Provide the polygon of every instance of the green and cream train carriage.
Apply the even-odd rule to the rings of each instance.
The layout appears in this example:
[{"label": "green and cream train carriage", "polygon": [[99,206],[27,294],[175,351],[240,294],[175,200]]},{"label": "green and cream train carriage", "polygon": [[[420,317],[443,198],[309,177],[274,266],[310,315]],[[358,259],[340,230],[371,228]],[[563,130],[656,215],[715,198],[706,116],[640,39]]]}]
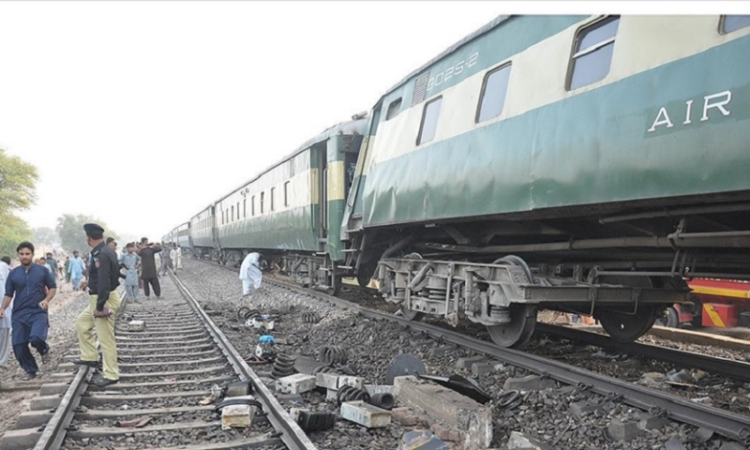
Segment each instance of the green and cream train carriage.
[{"label": "green and cream train carriage", "polygon": [[531,336],[539,308],[595,315],[613,338],[629,342],[646,332],[667,304],[686,300],[684,277],[750,273],[750,129],[750,16],[502,16],[453,46],[390,89],[373,109],[347,205],[342,235],[351,249],[343,266],[356,268],[363,283],[373,274],[389,300],[398,303],[407,318],[434,313],[455,324],[461,317],[486,325],[495,342],[506,347],[522,344]]},{"label": "green and cream train carriage", "polygon": [[502,16],[454,45],[389,90],[368,114],[328,130],[301,146],[295,153],[194,216],[189,227],[195,253],[237,263],[250,250],[260,251],[304,284],[335,291],[341,275],[356,275],[364,285],[374,276],[387,300],[400,304],[403,315],[414,320],[424,314],[438,315],[455,324],[462,318],[486,325],[494,341],[501,346],[522,345],[533,333],[538,309],[549,309],[595,315],[613,338],[629,342],[647,331],[666,306],[688,300],[684,277],[750,274],[750,208],[750,16]]},{"label": "green and cream train carriage", "polygon": [[332,127],[305,143],[290,155],[217,201],[192,218],[190,229],[194,249],[201,257],[210,256],[226,264],[239,265],[243,257],[252,250],[262,252],[266,263],[289,269],[300,283],[327,290],[334,291],[339,287],[341,272],[334,267],[344,258],[339,229],[343,218],[345,193],[350,186],[366,122],[363,115]]}]

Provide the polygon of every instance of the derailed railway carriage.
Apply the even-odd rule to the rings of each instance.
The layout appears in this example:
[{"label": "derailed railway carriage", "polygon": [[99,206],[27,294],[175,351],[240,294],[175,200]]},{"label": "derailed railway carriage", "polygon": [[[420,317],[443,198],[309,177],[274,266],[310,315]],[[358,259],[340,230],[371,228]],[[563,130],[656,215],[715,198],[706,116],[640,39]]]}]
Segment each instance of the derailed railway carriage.
[{"label": "derailed railway carriage", "polygon": [[[202,213],[213,218],[210,249],[225,253],[229,241],[233,252],[268,249],[291,250],[284,269],[305,284],[334,288],[340,276],[356,275],[363,285],[375,276],[386,299],[399,304],[403,315],[414,320],[425,314],[439,315],[454,324],[463,318],[486,325],[493,340],[500,346],[521,346],[532,334],[540,308],[594,315],[615,340],[631,341],[646,333],[668,305],[688,301],[685,277],[743,278],[750,274],[750,139],[750,16],[501,16],[428,62],[384,94],[368,114],[361,139],[351,140],[349,154],[357,157],[356,170],[337,195],[344,193],[340,226],[329,213],[325,237],[301,246],[297,234],[285,234],[279,222],[265,221],[243,229],[220,222],[240,199],[234,192]],[[330,186],[309,182],[311,200],[322,191],[332,198]],[[284,218],[283,225],[295,228],[317,223],[312,214],[302,222]]]},{"label": "derailed railway carriage", "polygon": [[334,264],[342,259],[343,244],[339,234],[343,215],[345,194],[351,183],[366,122],[363,115],[346,122],[333,126],[306,142],[290,155],[214,203],[191,219],[192,242],[198,255],[214,257],[223,263],[238,265],[250,250],[262,252],[266,262],[288,270],[296,276],[300,283],[334,291],[340,282],[341,274]]}]

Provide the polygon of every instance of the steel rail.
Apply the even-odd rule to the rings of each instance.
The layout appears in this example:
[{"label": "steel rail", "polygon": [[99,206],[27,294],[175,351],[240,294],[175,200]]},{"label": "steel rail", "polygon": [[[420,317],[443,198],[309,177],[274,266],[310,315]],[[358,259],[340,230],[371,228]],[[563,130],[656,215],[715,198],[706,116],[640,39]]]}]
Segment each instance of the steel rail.
[{"label": "steel rail", "polygon": [[709,429],[727,438],[741,442],[746,445],[750,444],[750,416],[738,415],[715,408],[693,403],[682,398],[669,395],[657,390],[605,376],[561,362],[541,357],[517,350],[499,347],[492,343],[464,335],[460,333],[424,323],[411,321],[394,315],[380,312],[313,290],[303,288],[274,279],[265,278],[264,282],[322,299],[338,307],[358,310],[363,316],[375,319],[383,319],[397,322],[403,326],[433,337],[439,341],[453,344],[497,359],[540,375],[601,394],[655,414],[663,413],[672,419],[695,426]]},{"label": "steel rail", "polygon": [[682,367],[699,369],[745,382],[750,382],[750,363],[689,352],[653,345],[634,342],[628,343],[617,342],[605,335],[590,332],[572,328],[540,323],[536,323],[536,331],[551,334],[620,352],[668,362]]},{"label": "steel rail", "polygon": [[80,366],[73,380],[68,388],[54,414],[45,427],[33,450],[57,450],[61,445],[65,438],[67,430],[75,414],[83,394],[86,390],[89,382],[93,374],[90,370],[90,366]]},{"label": "steel rail", "polygon": [[170,275],[175,284],[197,314],[207,330],[235,370],[243,380],[252,383],[254,390],[254,395],[258,397],[268,410],[263,411],[267,414],[267,418],[277,432],[281,433],[279,437],[290,450],[316,450],[317,448],[293,419],[289,415],[262,381],[249,366],[240,354],[230,343],[224,334],[200,306],[187,288],[170,269]]},{"label": "steel rail", "polygon": [[[71,422],[74,417],[82,396],[88,388],[88,386],[93,374],[89,366],[83,366],[80,367],[67,390],[63,396],[61,402],[54,410],[55,412],[46,425],[32,450],[56,450],[61,447],[66,435]],[[115,317],[119,317],[128,301],[123,300]],[[124,288],[117,292],[121,297],[124,292]]]}]

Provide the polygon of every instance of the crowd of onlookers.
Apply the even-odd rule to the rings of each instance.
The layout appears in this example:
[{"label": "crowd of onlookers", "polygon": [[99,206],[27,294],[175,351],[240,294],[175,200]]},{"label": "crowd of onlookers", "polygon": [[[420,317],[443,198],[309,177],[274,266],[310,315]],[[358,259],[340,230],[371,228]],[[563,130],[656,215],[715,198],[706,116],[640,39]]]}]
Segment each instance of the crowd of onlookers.
[{"label": "crowd of onlookers", "polygon": [[[161,298],[160,276],[182,268],[182,249],[175,243],[149,243],[146,237],[138,243],[130,242],[121,253],[115,238],[103,238],[104,229],[96,224],[87,224],[83,226],[90,251],[81,257],[76,249],[70,254],[61,251],[44,253],[37,259],[34,245],[30,242],[22,242],[16,248],[16,265],[6,256],[0,259],[0,366],[6,364],[11,346],[21,368],[33,379],[40,369],[29,347],[37,350],[43,364],[47,363],[50,348],[46,341],[49,326],[48,313],[50,303],[62,286],[70,284],[74,291],[88,292],[89,306],[79,315],[76,325],[82,358],[73,362],[100,368],[102,375],[92,383],[102,388],[119,380],[114,331],[114,316],[120,305],[119,285],[125,284],[125,297],[137,304],[140,288],[148,299],[152,288],[157,299]],[[103,359],[99,361],[94,331],[103,355]]]}]

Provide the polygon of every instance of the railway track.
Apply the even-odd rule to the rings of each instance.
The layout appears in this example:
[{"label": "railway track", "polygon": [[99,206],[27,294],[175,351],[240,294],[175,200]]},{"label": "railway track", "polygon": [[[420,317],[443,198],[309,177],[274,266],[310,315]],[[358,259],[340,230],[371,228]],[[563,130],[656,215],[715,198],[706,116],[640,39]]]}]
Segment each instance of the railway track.
[{"label": "railway track", "polygon": [[[143,448],[203,450],[251,448],[272,449],[316,449],[314,445],[287,413],[180,281],[172,276],[172,281],[165,281],[161,300],[125,305],[117,321],[116,332],[120,362],[120,382],[101,390],[88,383],[95,369],[76,366],[70,363],[60,365],[55,375],[62,383],[42,387],[41,395],[32,406],[48,408],[21,415],[16,427],[27,427],[9,431],[3,438],[2,449],[32,449],[39,450],[99,447]],[[231,382],[247,382],[251,387],[252,394],[262,407],[262,413],[255,415],[251,427],[222,430],[220,413],[215,411],[216,405],[200,401],[211,396],[211,390]],[[144,320],[145,331],[128,331],[128,320]],[[70,360],[77,359],[77,355],[68,355]]]},{"label": "railway track", "polygon": [[[398,322],[403,326],[445,343],[452,344],[549,378],[603,395],[611,399],[618,399],[624,403],[658,415],[665,415],[673,420],[704,428],[727,438],[750,446],[750,416],[734,414],[723,410],[703,405],[660,391],[595,373],[566,363],[534,355],[518,350],[498,347],[493,343],[472,337],[438,326],[406,319],[359,305],[316,290],[307,289],[272,277],[265,277],[263,282],[312,296],[338,307],[356,310],[365,317]],[[689,366],[694,363],[708,368],[714,372],[734,378],[744,378],[747,374],[732,373],[737,370],[747,371],[746,363],[639,344],[627,344],[619,348],[632,353],[667,361],[674,360],[677,364]],[[579,339],[590,339],[594,345],[609,345],[607,336],[595,337],[579,335]],[[554,327],[543,327],[544,331],[555,332]],[[219,266],[225,269],[237,272],[233,267]]]},{"label": "railway track", "polygon": [[750,382],[750,363],[723,358],[709,356],[702,354],[635,342],[627,343],[621,343],[613,340],[605,335],[572,328],[542,323],[537,323],[536,331],[553,335],[603,348],[608,350],[666,362],[685,368],[698,369],[744,382]]}]

